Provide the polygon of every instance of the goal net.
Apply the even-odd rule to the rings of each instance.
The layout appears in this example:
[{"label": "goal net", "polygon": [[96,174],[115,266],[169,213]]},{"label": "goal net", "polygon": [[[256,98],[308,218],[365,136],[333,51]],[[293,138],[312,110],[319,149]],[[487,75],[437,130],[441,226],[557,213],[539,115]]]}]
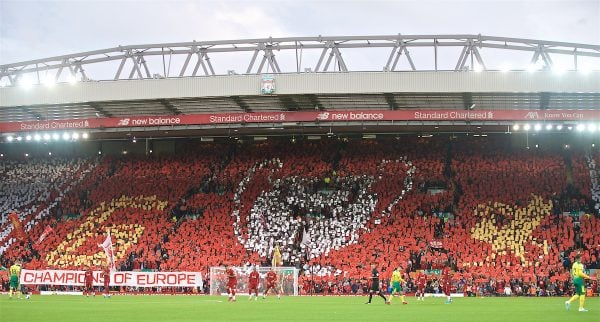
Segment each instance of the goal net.
[{"label": "goal net", "polygon": [[[277,287],[281,287],[283,291],[283,295],[294,296],[298,296],[298,278],[299,270],[293,267],[278,267],[274,269],[277,274]],[[226,294],[227,276],[225,271],[225,267],[210,267],[210,295],[222,295]],[[240,295],[248,295],[248,279],[249,275],[252,271],[252,267],[234,267],[237,277],[237,282],[236,293]],[[260,278],[258,290],[261,295],[264,293],[266,282],[266,276],[271,267],[258,267],[257,270],[259,274]]]}]

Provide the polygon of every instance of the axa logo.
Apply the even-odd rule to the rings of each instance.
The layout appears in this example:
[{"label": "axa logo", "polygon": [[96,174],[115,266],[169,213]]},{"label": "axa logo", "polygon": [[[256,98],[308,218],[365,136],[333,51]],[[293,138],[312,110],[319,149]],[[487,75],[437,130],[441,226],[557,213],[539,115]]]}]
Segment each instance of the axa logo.
[{"label": "axa logo", "polygon": [[525,117],[527,119],[539,119],[539,115],[538,112],[528,112]]},{"label": "axa logo", "polygon": [[128,126],[130,122],[130,119],[128,118],[123,118],[125,119],[120,119],[118,123],[118,126]]},{"label": "axa logo", "polygon": [[317,115],[317,119],[320,120],[327,120],[329,117],[329,112],[322,112]]}]

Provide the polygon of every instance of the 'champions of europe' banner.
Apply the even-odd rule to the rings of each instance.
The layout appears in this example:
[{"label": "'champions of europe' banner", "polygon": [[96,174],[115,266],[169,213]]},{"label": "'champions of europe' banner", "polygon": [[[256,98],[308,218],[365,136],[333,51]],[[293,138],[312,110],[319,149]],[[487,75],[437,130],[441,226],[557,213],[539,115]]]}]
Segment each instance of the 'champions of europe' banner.
[{"label": "'champions of europe' banner", "polygon": [[[202,287],[202,278],[201,273],[197,272],[116,272],[110,272],[110,286],[156,287]],[[20,283],[26,285],[35,285],[39,284],[48,285],[60,285],[83,286],[85,281],[85,271],[56,270],[30,270],[22,269],[20,277]],[[93,286],[103,286],[102,271],[93,271]]]}]

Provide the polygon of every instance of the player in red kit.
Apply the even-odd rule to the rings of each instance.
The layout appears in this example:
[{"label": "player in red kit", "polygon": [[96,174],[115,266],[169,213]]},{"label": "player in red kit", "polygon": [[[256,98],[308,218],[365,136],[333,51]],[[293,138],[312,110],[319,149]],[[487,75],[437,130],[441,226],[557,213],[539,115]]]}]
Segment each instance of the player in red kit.
[{"label": "player in red kit", "polygon": [[95,297],[95,293],[93,289],[93,272],[90,266],[88,268],[85,272],[85,277],[84,296],[85,294],[88,298],[90,294],[91,292]]},{"label": "player in red kit", "polygon": [[269,291],[272,290],[277,294],[278,299],[280,299],[280,294],[276,286],[277,279],[277,275],[273,268],[267,273],[266,280],[266,287],[263,295],[263,299],[265,299]]},{"label": "player in red kit", "polygon": [[227,266],[226,270],[226,274],[228,279],[227,287],[227,291],[229,299],[229,301],[235,302],[236,289],[237,283],[237,278],[232,266]]},{"label": "player in red kit", "polygon": [[452,276],[451,272],[449,267],[445,267],[442,272],[443,289],[444,293],[447,297],[447,302],[446,300],[445,304],[450,304],[452,301],[451,296]]},{"label": "player in red kit", "polygon": [[258,286],[260,277],[256,269],[256,267],[254,267],[252,272],[249,275],[249,300],[251,300],[254,293],[254,299],[257,300],[258,296]]},{"label": "player in red kit", "polygon": [[110,298],[110,292],[109,288],[110,280],[110,271],[108,267],[106,267],[103,272],[102,274],[104,285],[104,290],[103,288],[104,294],[102,295],[106,298]]},{"label": "player in red kit", "polygon": [[417,278],[417,300],[425,301],[424,300],[425,289],[427,282],[427,275],[422,272],[420,272]]}]

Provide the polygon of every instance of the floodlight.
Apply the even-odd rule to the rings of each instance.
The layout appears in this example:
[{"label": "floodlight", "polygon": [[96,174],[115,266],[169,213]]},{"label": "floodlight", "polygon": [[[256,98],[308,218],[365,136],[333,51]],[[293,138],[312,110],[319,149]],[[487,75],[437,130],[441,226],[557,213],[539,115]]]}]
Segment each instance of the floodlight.
[{"label": "floodlight", "polygon": [[562,75],[566,70],[566,68],[562,66],[558,65],[554,65],[552,68],[552,72],[557,75]]},{"label": "floodlight", "polygon": [[71,75],[73,76],[68,77],[67,81],[71,84],[73,85],[77,83],[77,79],[75,75]]},{"label": "floodlight", "polygon": [[32,80],[28,77],[27,76],[23,76],[23,77],[19,79],[19,84],[20,84],[22,88],[27,89],[31,88],[31,87],[33,84]]},{"label": "floodlight", "polygon": [[591,67],[586,65],[587,66],[584,66],[578,67],[577,71],[582,74],[585,75],[589,74],[592,70],[592,68]]},{"label": "floodlight", "polygon": [[594,132],[596,131],[596,124],[588,124],[587,129],[589,130],[587,131]]},{"label": "floodlight", "polygon": [[48,76],[43,80],[43,84],[48,87],[53,87],[55,85],[55,81],[54,77]]},{"label": "floodlight", "polygon": [[511,66],[508,64],[502,64],[500,67],[500,71],[503,72],[510,72],[508,71],[512,70],[512,66]]}]

